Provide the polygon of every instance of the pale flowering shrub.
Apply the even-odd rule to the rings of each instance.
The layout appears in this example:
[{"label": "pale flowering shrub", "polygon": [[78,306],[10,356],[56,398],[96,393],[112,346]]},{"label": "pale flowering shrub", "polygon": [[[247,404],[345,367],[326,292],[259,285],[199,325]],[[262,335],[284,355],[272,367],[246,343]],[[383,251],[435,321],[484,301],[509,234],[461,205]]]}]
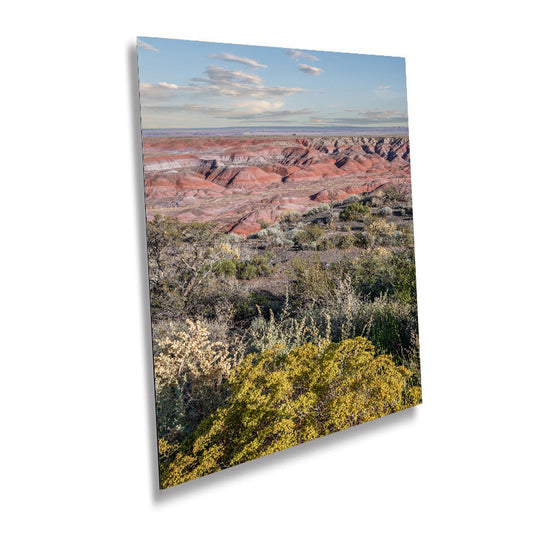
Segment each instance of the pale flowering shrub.
[{"label": "pale flowering shrub", "polygon": [[222,241],[235,244],[239,244],[246,240],[246,236],[241,234],[233,233],[227,233],[221,237]]},{"label": "pale flowering shrub", "polygon": [[378,246],[372,249],[366,249],[362,251],[360,257],[363,258],[387,258],[391,256],[391,251],[386,248],[382,246]]},{"label": "pale flowering shrub", "polygon": [[304,224],[302,222],[298,222],[293,228],[285,231],[285,236],[289,239],[294,240],[297,234],[301,232],[304,228]]},{"label": "pale flowering shrub", "polygon": [[219,342],[211,342],[206,324],[201,321],[186,320],[186,330],[179,330],[171,324],[166,332],[155,342],[154,370],[155,374],[158,432],[160,437],[164,435],[168,441],[178,440],[190,433],[205,416],[217,408],[226,398],[225,381],[229,374],[234,363],[227,346]]},{"label": "pale flowering shrub", "polygon": [[339,207],[346,206],[355,202],[360,202],[362,199],[361,195],[353,194],[343,199],[333,202],[333,207]]},{"label": "pale flowering shrub", "polygon": [[281,223],[290,223],[294,222],[300,218],[301,214],[298,212],[292,209],[285,209],[278,217],[278,221]]},{"label": "pale flowering shrub", "polygon": [[310,216],[325,212],[330,210],[332,206],[328,203],[322,203],[319,205],[311,208],[304,213],[304,216]]},{"label": "pale flowering shrub", "polygon": [[387,223],[384,219],[374,219],[368,224],[367,231],[372,235],[379,237],[390,237],[396,229],[396,225]]},{"label": "pale flowering shrub", "polygon": [[215,250],[223,255],[225,259],[239,259],[240,255],[239,249],[236,247],[232,247],[230,243],[226,241],[221,241],[215,246]]},{"label": "pale flowering shrub", "polygon": [[398,228],[393,223],[389,224],[382,218],[373,219],[368,223],[366,230],[372,241],[372,246],[376,245],[387,246],[394,244],[394,234]]}]

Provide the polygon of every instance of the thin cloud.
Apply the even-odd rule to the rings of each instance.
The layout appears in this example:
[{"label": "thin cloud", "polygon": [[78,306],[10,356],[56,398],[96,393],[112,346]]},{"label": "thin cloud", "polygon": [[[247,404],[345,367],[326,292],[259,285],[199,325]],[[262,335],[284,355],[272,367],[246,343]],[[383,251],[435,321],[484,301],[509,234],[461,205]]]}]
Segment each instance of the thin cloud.
[{"label": "thin cloud", "polygon": [[236,83],[260,85],[262,84],[263,80],[259,75],[251,74],[236,70],[231,70],[216,66],[208,66],[205,72],[209,78],[192,78],[192,81],[204,83],[211,83],[232,85]]},{"label": "thin cloud", "polygon": [[395,98],[405,98],[405,92],[394,88],[390,85],[380,85],[372,90],[372,93],[376,96],[383,99],[387,99],[391,100]]},{"label": "thin cloud", "polygon": [[249,58],[236,56],[232,54],[226,53],[219,54],[214,54],[210,55],[210,57],[224,61],[235,62],[242,64],[249,67],[253,69],[260,68],[266,68],[269,66],[261,64],[254,60]]},{"label": "thin cloud", "polygon": [[298,69],[308,75],[318,75],[323,74],[324,70],[320,68],[307,65],[302,63],[303,64],[299,64]]},{"label": "thin cloud", "polygon": [[236,114],[225,117],[230,119],[253,120],[263,120],[267,118],[275,118],[277,119],[311,114],[313,111],[306,109],[300,110],[291,110],[269,111],[258,114],[254,113],[250,113]]},{"label": "thin cloud", "polygon": [[140,94],[142,102],[149,102],[168,101],[174,99],[178,91],[196,92],[198,88],[193,86],[181,86],[164,82],[159,82],[158,84],[142,83],[140,85]]},{"label": "thin cloud", "polygon": [[282,101],[258,100],[251,100],[253,101],[242,102],[238,107],[238,109],[244,112],[252,114],[256,114],[276,111],[283,107],[284,103]]},{"label": "thin cloud", "polygon": [[187,104],[183,105],[148,105],[144,106],[144,111],[152,113],[161,113],[165,114],[179,112],[177,113],[183,112],[209,114],[215,116],[225,112],[225,109],[220,107],[192,104]]},{"label": "thin cloud", "polygon": [[172,99],[182,92],[212,96],[254,98],[262,100],[275,99],[306,91],[302,88],[290,87],[265,87],[263,78],[258,75],[211,65],[206,68],[204,77],[196,77],[191,79],[191,84],[184,86],[163,82],[156,84],[141,84],[141,98],[147,102],[164,101]]},{"label": "thin cloud", "polygon": [[151,45],[145,42],[138,38],[137,39],[137,45],[144,49],[149,50],[155,52],[159,52],[159,49],[158,49]]},{"label": "thin cloud", "polygon": [[327,124],[331,126],[346,125],[354,126],[387,125],[395,124],[407,126],[407,113],[395,111],[358,110],[346,109],[345,113],[353,113],[353,116],[331,117],[327,119]]},{"label": "thin cloud", "polygon": [[300,50],[289,49],[291,50],[286,50],[286,54],[288,55],[293,59],[298,60],[302,60],[319,61],[319,58],[308,53]]},{"label": "thin cloud", "polygon": [[252,97],[262,99],[281,97],[304,91],[304,89],[298,88],[274,87],[268,87],[264,85],[264,80],[260,76],[239,71],[226,69],[221,67],[209,66],[206,69],[207,78],[194,78],[190,81],[198,82],[203,84],[200,90],[210,95],[234,97]]},{"label": "thin cloud", "polygon": [[160,87],[171,89],[180,89],[181,87],[175,84],[171,84],[164,82],[159,82],[158,85]]},{"label": "thin cloud", "polygon": [[166,115],[177,113],[190,113],[206,115],[215,118],[243,120],[262,120],[268,118],[284,118],[312,114],[312,111],[307,109],[294,110],[288,109],[278,109],[282,103],[272,104],[268,102],[263,102],[263,105],[259,105],[255,102],[250,102],[235,108],[228,108],[193,104],[179,105],[168,105],[158,106],[150,105],[144,106],[143,111],[148,114],[157,115],[161,114]]},{"label": "thin cloud", "polygon": [[397,111],[390,111],[362,110],[346,109],[345,112],[351,113],[355,113],[359,116],[363,117],[367,119],[385,119],[393,117],[407,118],[407,113],[401,113]]}]

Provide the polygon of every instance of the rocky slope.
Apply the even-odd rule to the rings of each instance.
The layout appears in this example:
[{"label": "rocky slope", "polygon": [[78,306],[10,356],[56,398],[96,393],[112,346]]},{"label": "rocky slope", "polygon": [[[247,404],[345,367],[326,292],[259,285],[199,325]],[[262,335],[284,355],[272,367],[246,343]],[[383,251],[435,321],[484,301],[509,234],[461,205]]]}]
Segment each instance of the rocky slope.
[{"label": "rocky slope", "polygon": [[145,186],[148,217],[158,212],[176,217],[185,222],[216,220],[228,231],[246,234],[257,231],[260,227],[259,221],[274,222],[284,210],[305,211],[317,203],[340,200],[352,194],[366,193],[388,185],[394,185],[410,191],[410,162],[409,141],[406,137],[314,137],[310,138],[280,137],[273,138],[255,137],[251,138],[241,137],[226,138],[214,137],[148,137],[143,140]]}]

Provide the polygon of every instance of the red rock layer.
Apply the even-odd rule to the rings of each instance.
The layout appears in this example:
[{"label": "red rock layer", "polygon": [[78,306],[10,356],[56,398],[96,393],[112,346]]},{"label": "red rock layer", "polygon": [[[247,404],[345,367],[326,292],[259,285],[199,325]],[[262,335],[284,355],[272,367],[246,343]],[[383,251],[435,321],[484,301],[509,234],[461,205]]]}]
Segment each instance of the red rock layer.
[{"label": "red rock layer", "polygon": [[373,138],[355,137],[275,138],[215,137],[149,137],[143,140],[146,200],[149,215],[157,211],[164,212],[185,221],[218,220],[226,230],[246,234],[259,230],[259,221],[274,222],[282,212],[289,210],[305,211],[316,202],[329,202],[342,199],[352,194],[366,193],[391,184],[410,191],[410,159],[408,137]]}]

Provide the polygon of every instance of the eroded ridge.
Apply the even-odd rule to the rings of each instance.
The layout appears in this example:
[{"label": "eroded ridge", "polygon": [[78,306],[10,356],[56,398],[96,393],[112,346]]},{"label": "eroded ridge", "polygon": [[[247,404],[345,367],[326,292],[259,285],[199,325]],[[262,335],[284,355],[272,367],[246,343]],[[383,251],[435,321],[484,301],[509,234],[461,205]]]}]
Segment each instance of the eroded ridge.
[{"label": "eroded ridge", "polygon": [[275,222],[281,214],[290,211],[302,212],[319,203],[342,200],[353,194],[369,193],[391,185],[410,193],[411,185],[409,140],[407,136],[369,137],[294,137],[146,137],[143,142],[146,200],[149,219],[156,212],[175,217],[184,222],[217,220],[226,231],[248,235],[260,229],[260,221]]}]

